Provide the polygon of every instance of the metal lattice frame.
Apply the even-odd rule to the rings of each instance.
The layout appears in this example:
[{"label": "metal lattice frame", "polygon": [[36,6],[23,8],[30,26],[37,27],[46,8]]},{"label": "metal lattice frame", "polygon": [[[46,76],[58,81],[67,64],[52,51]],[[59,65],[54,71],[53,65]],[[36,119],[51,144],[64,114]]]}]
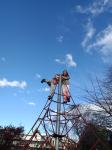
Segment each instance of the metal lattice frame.
[{"label": "metal lattice frame", "polygon": [[[61,86],[61,75],[60,77],[60,81],[57,87],[56,88],[53,98],[51,100],[47,100],[47,101],[43,109],[38,118],[34,124],[31,129],[26,136],[25,135],[24,141],[21,142],[21,149],[24,150],[30,150],[31,148],[30,149],[33,139],[35,139],[38,143],[38,145],[36,149],[46,149],[46,147],[53,150],[69,150],[67,149],[78,150],[77,147],[77,146],[81,141],[81,139],[85,136],[82,136],[78,142],[77,144],[76,141],[73,136],[73,132],[76,125],[78,123],[81,121],[86,125],[88,124],[86,120],[82,115],[78,107],[79,106],[75,104],[73,99],[71,95],[71,102],[67,103],[63,103],[63,96]],[[100,140],[94,131],[93,132],[97,138],[96,144],[95,142],[90,149],[90,150],[94,150],[96,145],[99,143],[101,143],[103,147],[105,147],[104,143]],[[28,136],[28,135],[32,135],[28,141],[26,140]],[[35,136],[39,135],[41,138],[41,140],[40,140]],[[75,113],[72,112],[75,110]]]}]

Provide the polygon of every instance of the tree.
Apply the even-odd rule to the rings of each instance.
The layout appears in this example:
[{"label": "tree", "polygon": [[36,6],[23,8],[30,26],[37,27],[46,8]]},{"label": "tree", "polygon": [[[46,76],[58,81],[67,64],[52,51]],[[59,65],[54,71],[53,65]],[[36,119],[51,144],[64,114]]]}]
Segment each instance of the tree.
[{"label": "tree", "polygon": [[[95,149],[100,150],[112,150],[112,146],[111,143],[112,141],[110,141],[112,132],[106,129],[90,123],[91,124],[88,124],[85,128],[85,129],[81,135],[81,136],[78,143],[78,149],[81,150],[97,150]],[[92,133],[94,132],[95,134]]]},{"label": "tree", "polygon": [[9,125],[11,126],[7,126],[3,128],[4,127],[0,127],[0,150],[11,150],[14,149],[12,150],[17,150],[17,147],[19,143],[22,138],[24,130],[24,128],[22,127],[16,127]]},{"label": "tree", "polygon": [[[103,125],[108,127],[112,127],[112,65],[106,72],[104,79],[101,80],[97,78],[96,79],[95,81],[91,80],[91,84],[92,90],[88,89],[84,90],[86,91],[86,95],[85,97],[88,102],[89,100],[89,103],[92,103],[96,105],[100,108],[100,112],[101,110],[103,115],[104,113],[105,119],[103,116],[102,121],[106,120],[105,121],[105,123],[101,125]],[[100,118],[100,115],[99,116]]]}]

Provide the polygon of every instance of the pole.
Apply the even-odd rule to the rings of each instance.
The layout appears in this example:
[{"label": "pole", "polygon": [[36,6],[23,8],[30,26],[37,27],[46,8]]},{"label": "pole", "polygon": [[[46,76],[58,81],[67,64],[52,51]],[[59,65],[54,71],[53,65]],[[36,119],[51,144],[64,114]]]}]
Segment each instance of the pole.
[{"label": "pole", "polygon": [[[60,135],[60,119],[61,105],[61,95],[62,81],[61,83],[62,78],[60,74],[60,77],[58,87],[58,92],[57,105],[57,115],[56,128],[56,134],[59,135]],[[55,149],[58,150],[59,150],[59,137],[57,136],[55,140]]]}]

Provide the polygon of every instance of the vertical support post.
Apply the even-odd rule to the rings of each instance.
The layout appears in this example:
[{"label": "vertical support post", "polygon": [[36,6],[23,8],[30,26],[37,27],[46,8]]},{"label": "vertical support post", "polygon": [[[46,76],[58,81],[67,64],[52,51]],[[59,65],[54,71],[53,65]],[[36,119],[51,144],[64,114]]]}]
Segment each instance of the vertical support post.
[{"label": "vertical support post", "polygon": [[[62,80],[61,82],[62,78],[61,75],[60,75],[58,87],[58,92],[57,105],[57,115],[56,128],[56,134],[59,135],[60,135],[60,119],[61,105],[61,93],[62,89],[61,91],[62,85]],[[58,150],[59,150],[59,137],[56,137],[55,142],[55,149]]]}]

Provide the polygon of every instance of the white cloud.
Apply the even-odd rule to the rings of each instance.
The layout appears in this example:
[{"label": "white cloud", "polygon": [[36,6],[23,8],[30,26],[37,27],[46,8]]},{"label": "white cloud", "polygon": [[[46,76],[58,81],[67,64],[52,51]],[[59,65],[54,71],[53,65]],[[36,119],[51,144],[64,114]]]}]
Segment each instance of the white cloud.
[{"label": "white cloud", "polygon": [[66,54],[66,64],[71,67],[76,67],[77,65],[75,61],[73,60],[73,56],[70,54]]},{"label": "white cloud", "polygon": [[40,79],[41,77],[41,75],[37,73],[36,73],[35,77],[36,75],[36,79]]},{"label": "white cloud", "polygon": [[88,45],[88,50],[91,51],[94,49],[96,49],[100,54],[104,62],[108,62],[112,61],[112,25],[107,25],[109,26],[104,29],[104,30],[97,34],[95,42],[91,43],[93,44]]},{"label": "white cloud", "polygon": [[49,92],[50,90],[50,89],[46,87],[46,88],[43,89],[44,92]]},{"label": "white cloud", "polygon": [[62,64],[65,64],[65,62],[59,59],[55,59],[55,62]]},{"label": "white cloud", "polygon": [[91,14],[92,16],[96,16],[110,9],[111,7],[112,9],[112,0],[98,0],[100,1],[95,0],[93,3],[86,7],[82,7],[81,5],[77,5],[76,7],[76,11],[83,14]]},{"label": "white cloud", "polygon": [[23,89],[27,86],[27,83],[24,81],[19,81],[13,80],[15,81],[9,81],[5,78],[4,78],[0,80],[0,87],[15,87]]},{"label": "white cloud", "polygon": [[83,14],[87,14],[89,18],[92,17],[90,18],[92,19],[88,19],[88,22],[85,28],[85,36],[81,44],[83,48],[84,48],[86,52],[93,52],[93,51],[97,52],[104,62],[112,62],[112,25],[108,25],[106,28],[101,31],[97,33],[96,34],[96,29],[95,29],[91,20],[95,21],[94,20],[94,17],[98,16],[103,13],[108,12],[112,12],[112,0],[94,0],[94,1],[89,3],[89,5],[85,6],[77,5],[76,7],[76,11]]},{"label": "white cloud", "polygon": [[38,92],[49,92],[50,90],[50,88],[46,87],[45,88],[39,89]]},{"label": "white cloud", "polygon": [[35,106],[36,106],[36,103],[32,102],[29,102],[28,105]]},{"label": "white cloud", "polygon": [[61,35],[60,35],[56,38],[59,43],[62,43],[63,42],[63,38],[65,38]]},{"label": "white cloud", "polygon": [[96,30],[95,29],[93,26],[93,24],[89,18],[87,25],[85,27],[86,32],[85,37],[81,44],[84,48],[92,38],[94,35]]},{"label": "white cloud", "polygon": [[67,54],[66,53],[65,58],[64,60],[56,59],[55,58],[55,62],[59,63],[60,64],[64,64],[70,67],[76,67],[77,65],[75,61],[74,62],[72,54]]}]

